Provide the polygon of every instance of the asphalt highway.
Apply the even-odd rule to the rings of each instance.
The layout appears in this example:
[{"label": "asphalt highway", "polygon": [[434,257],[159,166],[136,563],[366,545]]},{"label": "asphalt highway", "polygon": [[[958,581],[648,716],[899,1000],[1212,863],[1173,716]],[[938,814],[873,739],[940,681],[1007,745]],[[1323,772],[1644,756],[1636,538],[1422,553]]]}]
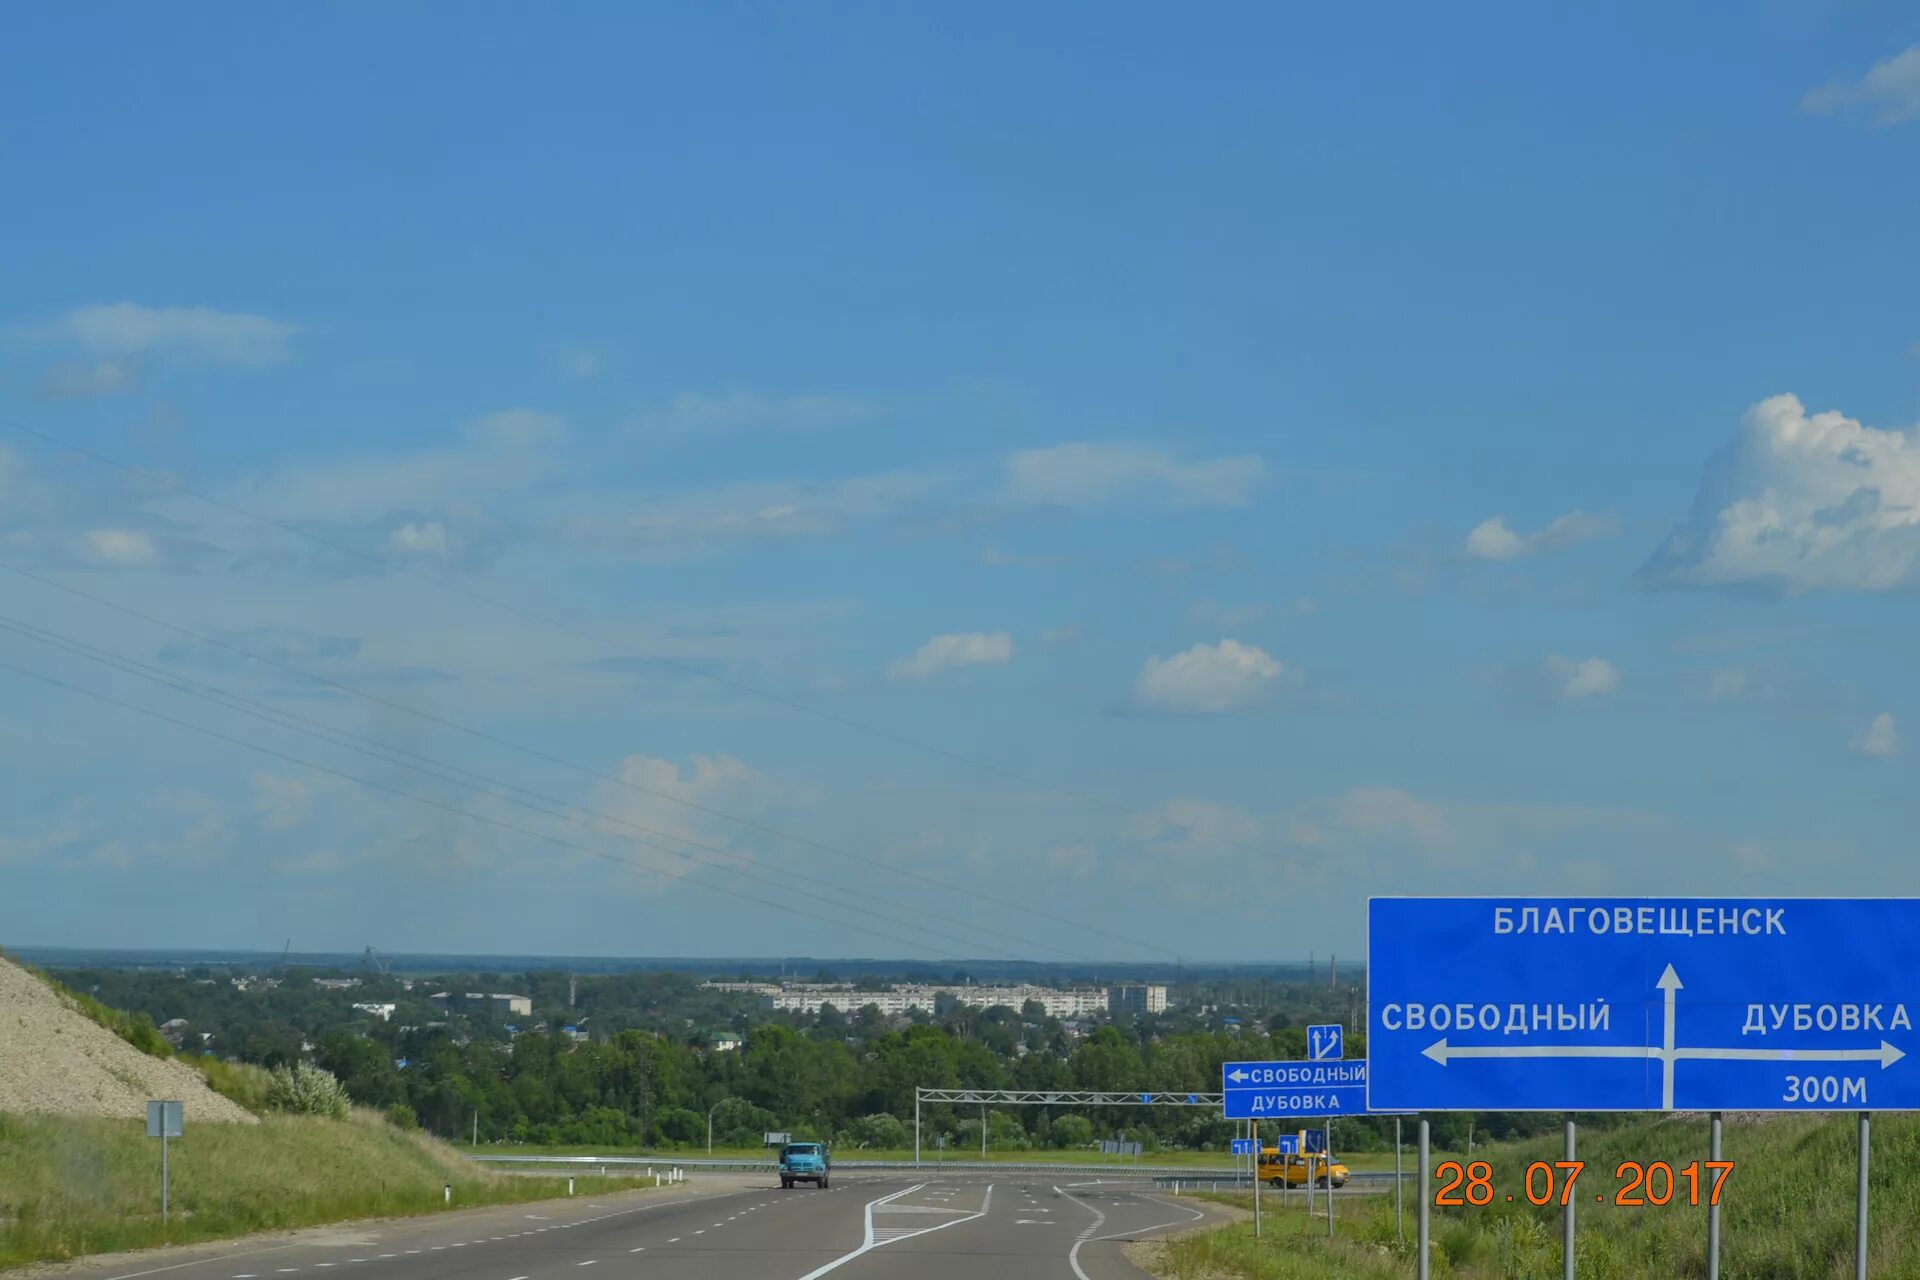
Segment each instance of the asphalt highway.
[{"label": "asphalt highway", "polygon": [[738,1182],[723,1191],[690,1183],[684,1191],[622,1193],[298,1232],[291,1235],[151,1254],[62,1270],[72,1280],[530,1280],[959,1280],[1136,1280],[1144,1275],[1120,1251],[1123,1242],[1193,1225],[1206,1215],[1190,1201],[1128,1183],[889,1175],[869,1178],[835,1177],[831,1190]]}]

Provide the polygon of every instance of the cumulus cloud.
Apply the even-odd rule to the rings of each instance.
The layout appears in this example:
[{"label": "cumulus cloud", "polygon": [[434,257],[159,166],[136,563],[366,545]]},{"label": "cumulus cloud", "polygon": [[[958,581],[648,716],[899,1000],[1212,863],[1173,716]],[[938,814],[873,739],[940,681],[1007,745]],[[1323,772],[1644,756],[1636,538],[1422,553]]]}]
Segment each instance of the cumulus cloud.
[{"label": "cumulus cloud", "polygon": [[1011,501],[1021,505],[1086,508],[1120,502],[1157,503],[1178,507],[1244,507],[1265,474],[1265,463],[1255,454],[1183,462],[1163,450],[1131,444],[1073,442],[1051,447],[1019,451],[1008,458],[1005,465],[1007,491]]},{"label": "cumulus cloud", "polygon": [[1198,644],[1188,650],[1168,657],[1152,656],[1147,659],[1137,679],[1133,694],[1134,707],[1145,711],[1189,715],[1219,714],[1251,706],[1275,687],[1285,669],[1283,664],[1259,648],[1224,638],[1216,645]]},{"label": "cumulus cloud", "polygon": [[1601,658],[1592,658],[1576,661],[1554,655],[1547,660],[1547,670],[1557,684],[1561,698],[1572,700],[1607,696],[1617,691],[1621,683],[1621,674],[1613,664]]},{"label": "cumulus cloud", "polygon": [[1465,540],[1465,551],[1472,558],[1493,561],[1515,560],[1542,552],[1561,549],[1599,538],[1614,536],[1619,532],[1617,521],[1610,516],[1592,514],[1576,510],[1559,517],[1546,526],[1529,533],[1518,532],[1509,527],[1503,514],[1490,517],[1470,531]]},{"label": "cumulus cloud", "polygon": [[38,394],[45,399],[89,399],[128,393],[136,389],[140,382],[141,367],[137,358],[109,358],[67,361],[54,365],[46,371],[37,387]]},{"label": "cumulus cloud", "polygon": [[252,777],[255,794],[253,809],[261,816],[266,827],[273,830],[285,830],[304,824],[309,814],[315,792],[314,784],[301,778],[259,772]]},{"label": "cumulus cloud", "polygon": [[1803,110],[1823,115],[1856,108],[1869,112],[1879,124],[1894,124],[1920,119],[1920,43],[1899,54],[1877,63],[1861,79],[1833,83],[1808,93],[1801,103]]},{"label": "cumulus cloud", "polygon": [[897,680],[926,679],[950,669],[980,666],[1003,666],[1010,663],[1013,653],[1013,641],[1007,632],[991,633],[962,633],[935,635],[913,654],[896,661],[889,667],[889,678]]},{"label": "cumulus cloud", "polygon": [[1880,592],[1920,582],[1920,443],[1913,430],[1870,428],[1834,410],[1809,414],[1797,396],[1783,393],[1750,407],[1734,440],[1708,464],[1688,521],[1675,528],[1641,571],[1644,583],[1665,587],[1754,587],[1793,593],[1822,589]]},{"label": "cumulus cloud", "polygon": [[123,355],[157,352],[172,353],[226,365],[263,366],[282,363],[289,357],[289,339],[300,330],[297,325],[256,314],[219,311],[204,307],[146,307],[129,301],[71,309],[48,329],[53,335],[69,339],[93,351]]},{"label": "cumulus cloud", "polygon": [[84,531],[79,537],[79,552],[83,558],[95,564],[107,567],[138,567],[153,564],[159,557],[152,537],[143,531],[120,528],[101,528]]},{"label": "cumulus cloud", "polygon": [[1878,758],[1889,758],[1897,754],[1899,749],[1899,739],[1894,718],[1890,713],[1880,712],[1852,739],[1851,750],[1856,754]]},{"label": "cumulus cloud", "polygon": [[[636,754],[623,758],[615,776],[620,780],[598,783],[592,793],[592,809],[600,818],[586,818],[610,836],[634,841],[633,858],[659,874],[642,873],[642,884],[659,886],[661,876],[679,880],[707,862],[737,860],[728,851],[738,835],[733,825],[716,818],[715,811],[750,818],[763,814],[780,789],[769,778],[736,757],[723,753],[711,756],[694,753],[685,767],[673,760]],[[703,846],[695,859],[675,857],[656,847],[662,834],[678,842]]]},{"label": "cumulus cloud", "polygon": [[419,523],[409,522],[392,531],[389,536],[389,545],[395,552],[427,556],[444,557],[450,552],[447,532],[443,524],[437,521]]}]

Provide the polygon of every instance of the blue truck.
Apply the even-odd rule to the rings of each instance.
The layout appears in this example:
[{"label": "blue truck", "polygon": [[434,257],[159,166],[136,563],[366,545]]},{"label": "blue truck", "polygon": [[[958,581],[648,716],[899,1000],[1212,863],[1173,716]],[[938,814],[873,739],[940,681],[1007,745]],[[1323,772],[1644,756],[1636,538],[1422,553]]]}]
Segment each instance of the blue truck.
[{"label": "blue truck", "polygon": [[830,1157],[828,1149],[824,1144],[815,1142],[789,1142],[782,1148],[779,1159],[780,1181],[783,1189],[791,1189],[796,1182],[811,1182],[820,1189],[829,1189]]}]

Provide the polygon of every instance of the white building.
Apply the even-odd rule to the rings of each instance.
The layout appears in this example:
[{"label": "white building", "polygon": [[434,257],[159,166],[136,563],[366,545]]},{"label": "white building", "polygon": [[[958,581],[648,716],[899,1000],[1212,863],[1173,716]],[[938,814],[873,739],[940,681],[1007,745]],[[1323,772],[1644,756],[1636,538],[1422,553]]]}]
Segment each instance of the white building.
[{"label": "white building", "polygon": [[397,1007],[394,1003],[354,1003],[351,1007],[355,1010],[368,1013],[384,1021],[390,1020]]},{"label": "white building", "polygon": [[1115,1016],[1158,1014],[1167,1008],[1167,985],[1149,983],[1119,985],[1111,989],[1109,1011]]},{"label": "white building", "polygon": [[1078,1018],[1105,1011],[1110,997],[1106,988],[1062,989],[1034,986],[914,985],[897,986],[885,991],[859,991],[848,985],[805,984],[783,988],[771,997],[772,1009],[814,1014],[829,1003],[844,1013],[853,1014],[872,1004],[884,1015],[902,1016],[915,1007],[931,1015],[940,996],[949,996],[961,1004],[977,1007],[1005,1006],[1020,1011],[1029,1002],[1039,1003],[1047,1017]]},{"label": "white building", "polygon": [[[532,1009],[531,997],[511,994],[466,992],[464,996],[467,1001],[488,1001],[505,1004],[507,1014],[530,1016]],[[446,991],[431,994],[429,998],[438,1002],[446,1002],[450,1000],[450,993]]]}]

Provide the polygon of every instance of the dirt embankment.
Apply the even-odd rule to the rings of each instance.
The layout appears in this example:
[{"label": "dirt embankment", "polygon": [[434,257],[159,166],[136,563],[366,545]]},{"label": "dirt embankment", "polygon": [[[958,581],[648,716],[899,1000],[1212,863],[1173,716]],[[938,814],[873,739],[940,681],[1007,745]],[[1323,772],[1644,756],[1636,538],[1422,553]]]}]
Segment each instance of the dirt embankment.
[{"label": "dirt embankment", "polygon": [[182,1063],[146,1055],[76,1010],[54,987],[10,961],[0,957],[0,1111],[89,1115],[133,1119],[144,1118],[148,1100],[181,1100],[188,1122],[255,1122],[254,1115],[208,1088],[200,1074]]}]

